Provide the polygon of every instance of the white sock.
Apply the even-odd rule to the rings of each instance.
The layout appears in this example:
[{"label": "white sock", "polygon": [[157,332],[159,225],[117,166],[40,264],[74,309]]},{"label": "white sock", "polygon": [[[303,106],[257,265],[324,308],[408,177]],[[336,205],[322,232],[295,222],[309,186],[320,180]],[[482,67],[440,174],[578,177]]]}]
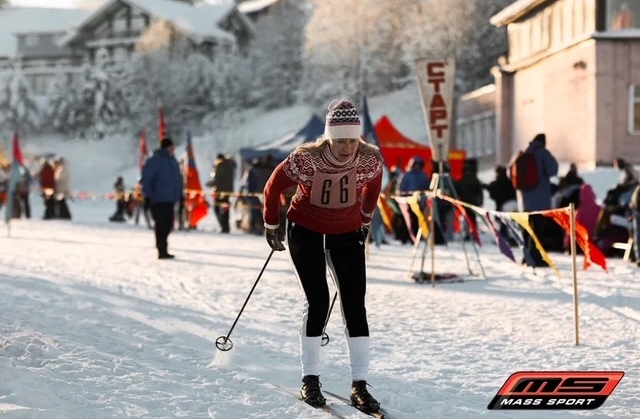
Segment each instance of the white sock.
[{"label": "white sock", "polygon": [[366,380],[369,366],[369,337],[356,337],[354,338],[347,338],[347,341],[352,381]]},{"label": "white sock", "polygon": [[300,338],[302,373],[302,377],[309,375],[320,375],[320,364],[321,336],[315,337],[311,337],[301,336]]}]

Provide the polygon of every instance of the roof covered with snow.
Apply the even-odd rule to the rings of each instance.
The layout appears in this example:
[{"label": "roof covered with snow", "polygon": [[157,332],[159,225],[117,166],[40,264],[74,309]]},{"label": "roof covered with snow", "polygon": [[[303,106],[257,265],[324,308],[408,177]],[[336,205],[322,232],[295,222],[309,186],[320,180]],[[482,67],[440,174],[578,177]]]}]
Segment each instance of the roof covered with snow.
[{"label": "roof covered with snow", "polygon": [[257,12],[262,10],[274,4],[280,0],[250,0],[242,3],[238,5],[238,9],[244,14],[248,14]]},{"label": "roof covered with snow", "polygon": [[27,8],[9,8],[0,10],[0,57],[11,57],[15,56],[17,48],[17,41],[15,35],[19,33],[62,33],[75,26],[92,12],[84,9],[40,8],[25,7]]},{"label": "roof covered with snow", "polygon": [[[120,3],[125,3],[152,16],[166,21],[183,31],[187,35],[198,41],[206,39],[212,39],[231,42],[235,41],[234,36],[218,27],[219,23],[233,12],[235,5],[231,3],[194,6],[184,2],[172,0],[109,0],[80,23],[78,30],[88,28],[102,21],[104,14],[109,12],[118,7]],[[66,38],[62,43],[68,43],[73,40],[79,35],[79,30]]]},{"label": "roof covered with snow", "polygon": [[517,0],[499,12],[490,19],[491,24],[499,27],[514,22],[537,7],[551,1],[552,0]]}]

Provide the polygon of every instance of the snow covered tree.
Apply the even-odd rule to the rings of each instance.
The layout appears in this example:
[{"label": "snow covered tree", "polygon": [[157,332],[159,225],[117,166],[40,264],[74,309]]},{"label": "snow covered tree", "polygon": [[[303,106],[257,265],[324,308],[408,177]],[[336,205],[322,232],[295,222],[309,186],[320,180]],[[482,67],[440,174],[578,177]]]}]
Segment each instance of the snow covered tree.
[{"label": "snow covered tree", "polygon": [[405,39],[404,50],[407,63],[413,63],[415,59],[429,57],[440,58],[453,56],[456,60],[457,75],[456,88],[458,93],[463,93],[491,82],[490,68],[496,65],[497,57],[508,50],[505,30],[493,27],[489,22],[491,16],[514,1],[510,0],[408,0],[407,9]]},{"label": "snow covered tree", "polygon": [[29,85],[23,74],[21,62],[18,58],[13,63],[12,69],[4,74],[0,83],[0,126],[3,132],[18,130],[21,132],[33,132],[37,130],[41,122],[41,118],[37,103]]},{"label": "snow covered tree", "polygon": [[359,102],[362,94],[374,94],[391,90],[395,87],[399,80],[407,75],[408,69],[402,58],[403,8],[398,7],[396,2],[389,0],[353,0],[347,3],[339,0],[314,0],[314,10],[306,31],[304,86],[303,96],[315,102],[324,103],[329,97],[348,96]]},{"label": "snow covered tree", "polygon": [[87,62],[83,68],[83,75],[74,102],[74,108],[70,115],[68,122],[76,129],[78,134],[85,137],[95,137],[99,139],[103,138],[105,134],[117,131],[122,127],[123,118],[127,115],[127,108],[122,92],[116,89],[112,79],[108,75],[110,61],[106,50],[98,50],[95,60],[95,65],[91,66]]},{"label": "snow covered tree", "polygon": [[512,2],[512,0],[403,0],[400,8],[396,0],[352,0],[347,3],[340,0],[313,0],[314,8],[306,32],[303,97],[317,103],[324,103],[330,97],[347,96],[359,101],[361,93],[376,94],[394,90],[406,83],[413,82],[415,59],[430,57],[434,58],[453,57],[458,62],[457,81],[458,92],[466,91],[491,81],[490,68],[495,65],[497,57],[506,51],[506,36],[503,30],[495,28],[488,22],[491,16]]},{"label": "snow covered tree", "polygon": [[215,88],[215,70],[213,64],[210,59],[199,53],[192,53],[186,58],[181,71],[184,72],[184,100],[180,105],[179,114],[180,118],[191,123],[201,121],[203,116],[212,111],[216,107]]},{"label": "snow covered tree", "polygon": [[310,13],[310,5],[307,1],[295,0],[281,0],[272,11],[258,21],[255,28],[258,35],[252,42],[250,51],[247,58],[249,68],[253,69],[254,73],[251,84],[252,94],[259,98],[259,103],[267,109],[292,105],[298,98],[298,88],[302,79],[304,35],[307,20]]},{"label": "snow covered tree", "polygon": [[61,73],[54,80],[48,93],[48,106],[46,114],[47,125],[51,126],[55,131],[67,134],[74,131],[74,127],[72,123],[72,119],[75,111],[76,91],[75,87],[71,84],[68,75]]}]

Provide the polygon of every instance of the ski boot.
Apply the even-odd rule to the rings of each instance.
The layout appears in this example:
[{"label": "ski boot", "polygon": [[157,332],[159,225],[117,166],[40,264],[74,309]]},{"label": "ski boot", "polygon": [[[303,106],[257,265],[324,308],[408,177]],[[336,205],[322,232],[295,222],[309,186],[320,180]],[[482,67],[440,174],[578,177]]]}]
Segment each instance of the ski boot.
[{"label": "ski boot", "polygon": [[353,381],[351,386],[350,397],[353,406],[366,413],[375,413],[379,411],[380,407],[379,403],[368,391],[366,387],[367,385],[366,381],[362,380],[358,381]]},{"label": "ski boot", "polygon": [[301,400],[314,407],[320,407],[325,406],[326,400],[321,391],[321,384],[319,380],[319,376],[315,375],[308,375],[302,378],[303,385],[300,391]]}]

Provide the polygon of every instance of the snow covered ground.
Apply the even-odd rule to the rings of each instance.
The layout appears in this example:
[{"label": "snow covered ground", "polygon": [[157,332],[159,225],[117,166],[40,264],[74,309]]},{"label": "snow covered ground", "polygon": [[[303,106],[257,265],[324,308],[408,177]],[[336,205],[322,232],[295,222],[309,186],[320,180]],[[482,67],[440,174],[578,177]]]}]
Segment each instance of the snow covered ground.
[{"label": "snow covered ground", "polygon": [[[301,293],[284,253],[275,253],[233,333],[234,350],[225,354],[216,350],[215,339],[228,332],[270,250],[262,237],[237,234],[222,236],[208,231],[176,232],[170,236],[170,248],[178,256],[175,261],[156,261],[152,233],[142,226],[109,224],[106,220],[114,209],[109,201],[77,201],[71,204],[74,222],[21,220],[12,222],[11,238],[0,229],[0,416],[8,418],[103,418],[126,417],[153,418],[322,418],[328,416],[297,401],[277,386],[294,390],[299,387],[298,332],[302,307]],[[609,274],[597,269],[579,272],[581,345],[575,346],[569,257],[552,254],[564,275],[560,280],[549,270],[538,270],[537,275],[510,262],[485,239],[481,259],[488,276],[486,281],[469,276],[460,244],[436,248],[436,271],[465,275],[467,282],[432,286],[406,280],[413,249],[396,244],[370,249],[367,303],[372,337],[371,391],[395,418],[538,418],[543,417],[640,418],[638,343],[640,339],[640,289],[635,265],[611,259]],[[487,405],[510,374],[523,370],[624,370],[626,375],[604,406],[595,411],[487,411]],[[346,348],[337,308],[327,328],[332,340],[323,352],[323,389],[346,394],[349,384]],[[34,202],[36,217],[43,212],[39,202]],[[205,230],[212,230],[216,224],[208,219]],[[472,253],[472,271],[480,271]],[[351,418],[364,416],[347,408]]]}]

